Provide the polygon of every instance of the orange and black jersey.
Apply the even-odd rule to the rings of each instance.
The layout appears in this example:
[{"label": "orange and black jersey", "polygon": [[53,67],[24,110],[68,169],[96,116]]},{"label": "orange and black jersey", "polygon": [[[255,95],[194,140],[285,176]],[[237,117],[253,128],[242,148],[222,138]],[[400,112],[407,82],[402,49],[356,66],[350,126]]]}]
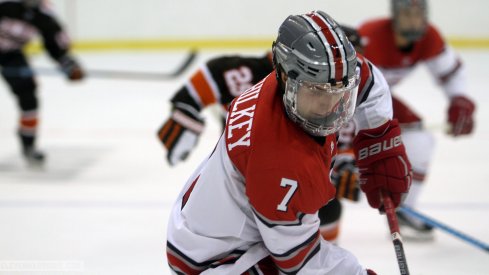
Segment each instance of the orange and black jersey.
[{"label": "orange and black jersey", "polygon": [[45,48],[53,59],[58,60],[66,54],[69,48],[70,41],[50,9],[43,1],[38,7],[28,8],[20,1],[0,1],[0,53],[14,51],[18,51],[36,35],[40,33]]},{"label": "orange and black jersey", "polygon": [[173,105],[179,105],[176,103],[181,103],[192,106],[195,110],[199,111],[208,106],[216,103],[221,104],[226,107],[233,99],[258,82],[271,72],[273,68],[270,53],[262,57],[252,57],[228,56],[216,58],[209,61],[196,72],[190,78],[171,100]]}]

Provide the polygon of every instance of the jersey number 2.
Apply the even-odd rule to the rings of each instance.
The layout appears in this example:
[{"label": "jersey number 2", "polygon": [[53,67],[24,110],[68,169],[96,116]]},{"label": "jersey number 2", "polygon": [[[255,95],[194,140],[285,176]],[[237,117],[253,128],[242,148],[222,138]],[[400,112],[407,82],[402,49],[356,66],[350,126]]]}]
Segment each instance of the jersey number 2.
[{"label": "jersey number 2", "polygon": [[224,77],[226,81],[229,90],[232,96],[236,97],[240,95],[249,88],[253,86],[252,79],[253,81],[253,74],[250,68],[246,67],[247,66],[242,66],[242,67],[224,72]]},{"label": "jersey number 2", "polygon": [[286,188],[284,187],[290,186],[290,188],[283,199],[281,203],[277,206],[277,210],[286,212],[288,206],[287,206],[296,190],[298,186],[298,185],[297,181],[285,178],[282,178],[280,185],[280,186]]}]

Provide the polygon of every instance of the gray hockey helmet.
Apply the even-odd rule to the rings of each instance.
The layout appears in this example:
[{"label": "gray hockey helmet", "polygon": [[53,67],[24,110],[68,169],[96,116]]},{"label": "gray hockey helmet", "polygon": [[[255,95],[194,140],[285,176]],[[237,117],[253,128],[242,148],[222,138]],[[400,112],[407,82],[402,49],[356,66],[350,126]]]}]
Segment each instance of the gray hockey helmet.
[{"label": "gray hockey helmet", "polygon": [[[279,81],[282,79],[282,74],[286,75],[284,102],[287,113],[291,119],[299,124],[309,133],[316,136],[324,136],[337,131],[344,123],[350,119],[354,111],[359,80],[359,76],[356,66],[357,62],[355,50],[343,31],[331,17],[322,11],[314,11],[307,14],[289,16],[282,24],[279,29],[277,38],[273,45],[273,59]],[[321,117],[317,116],[311,117],[301,111],[298,105],[298,95],[301,90],[315,91],[317,94],[330,95],[334,106],[334,110],[324,111],[325,115]]]},{"label": "gray hockey helmet", "polygon": [[283,22],[279,29],[278,35],[273,47],[274,60],[276,67],[281,69],[290,77],[296,78],[299,80],[306,80],[317,83],[334,83],[346,80],[355,75],[356,59],[356,53],[352,45],[338,24],[328,15],[321,11],[315,11],[308,14],[298,15],[291,15]]}]

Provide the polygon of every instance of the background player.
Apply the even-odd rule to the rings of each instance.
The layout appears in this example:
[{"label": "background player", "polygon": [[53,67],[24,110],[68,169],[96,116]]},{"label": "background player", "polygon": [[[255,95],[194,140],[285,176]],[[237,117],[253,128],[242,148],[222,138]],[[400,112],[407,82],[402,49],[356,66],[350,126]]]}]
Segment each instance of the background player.
[{"label": "background player", "polygon": [[[428,22],[428,9],[426,0],[391,0],[391,18],[377,19],[366,22],[360,26],[358,30],[364,43],[364,55],[371,61],[380,68],[390,86],[394,86],[407,76],[420,63],[425,63],[428,69],[443,89],[449,101],[449,105],[447,117],[450,128],[448,133],[455,137],[472,133],[474,122],[473,114],[475,109],[475,103],[466,95],[467,89],[467,81],[464,67],[460,59],[443,39],[437,29]],[[413,185],[407,198],[404,203],[408,206],[414,207],[420,194],[429,166],[434,146],[434,141],[432,135],[423,126],[421,117],[397,97],[393,95],[393,103],[394,117],[398,119],[402,129],[402,135],[408,155],[413,167]],[[419,239],[429,239],[433,237],[431,227],[419,221],[398,213],[403,232],[403,237]]]},{"label": "background player", "polygon": [[[231,102],[224,133],[212,153],[189,179],[172,210],[168,228],[167,254],[170,267],[179,274],[196,274],[210,270],[227,274],[240,274],[247,270],[253,274],[301,273],[306,274],[366,274],[366,271],[350,253],[322,239],[319,230],[318,210],[334,197],[335,191],[329,180],[329,165],[336,150],[336,131],[353,116],[359,131],[353,143],[361,173],[362,187],[371,206],[381,208],[380,194],[381,190],[389,193],[396,205],[400,204],[401,194],[408,191],[411,177],[410,166],[404,151],[397,122],[392,119],[392,101],[387,85],[380,72],[354,51],[353,47],[333,19],[320,11],[302,15],[289,16],[282,24],[272,50],[275,71]],[[374,154],[367,149],[378,143],[391,145],[382,147],[380,152]]]},{"label": "background player", "polygon": [[[271,56],[271,52],[261,57],[225,56],[215,58],[207,62],[196,72],[191,77],[179,91],[171,98],[172,112],[169,119],[165,121],[158,131],[158,136],[167,151],[167,157],[168,163],[172,166],[183,160],[185,160],[197,144],[198,139],[204,128],[204,120],[201,115],[202,110],[214,104],[221,104],[225,110],[233,99],[255,84],[266,76],[273,70]],[[226,111],[221,112],[225,115]]]},{"label": "background player", "polygon": [[0,2],[0,65],[3,77],[17,99],[20,110],[20,119],[18,133],[22,149],[23,155],[29,164],[42,164],[46,156],[36,148],[36,143],[39,118],[38,111],[37,87],[33,72],[30,67],[22,48],[38,33],[42,36],[44,47],[52,58],[60,67],[69,80],[74,81],[82,79],[84,74],[80,66],[70,54],[70,43],[67,35],[63,30],[51,10],[44,1],[36,0],[9,0]]}]

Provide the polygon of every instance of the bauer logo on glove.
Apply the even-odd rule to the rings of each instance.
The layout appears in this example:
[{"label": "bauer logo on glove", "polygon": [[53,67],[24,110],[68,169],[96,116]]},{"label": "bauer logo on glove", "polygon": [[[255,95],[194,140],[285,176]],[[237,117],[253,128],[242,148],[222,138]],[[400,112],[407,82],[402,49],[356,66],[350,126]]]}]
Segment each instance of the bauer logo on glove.
[{"label": "bauer logo on glove", "polygon": [[354,151],[357,158],[357,163],[360,173],[360,189],[365,192],[369,203],[373,208],[382,208],[381,191],[387,191],[390,195],[395,208],[400,204],[404,194],[408,192],[411,184],[412,174],[411,165],[407,157],[400,135],[400,128],[397,120],[395,119],[373,129],[361,130],[355,138],[353,142]]},{"label": "bauer logo on glove", "polygon": [[358,160],[362,160],[370,156],[372,156],[380,153],[383,151],[387,151],[394,148],[399,146],[402,145],[402,141],[400,135],[397,136],[389,139],[390,140],[385,140],[381,142],[376,143],[364,148],[360,149],[358,153]]}]

